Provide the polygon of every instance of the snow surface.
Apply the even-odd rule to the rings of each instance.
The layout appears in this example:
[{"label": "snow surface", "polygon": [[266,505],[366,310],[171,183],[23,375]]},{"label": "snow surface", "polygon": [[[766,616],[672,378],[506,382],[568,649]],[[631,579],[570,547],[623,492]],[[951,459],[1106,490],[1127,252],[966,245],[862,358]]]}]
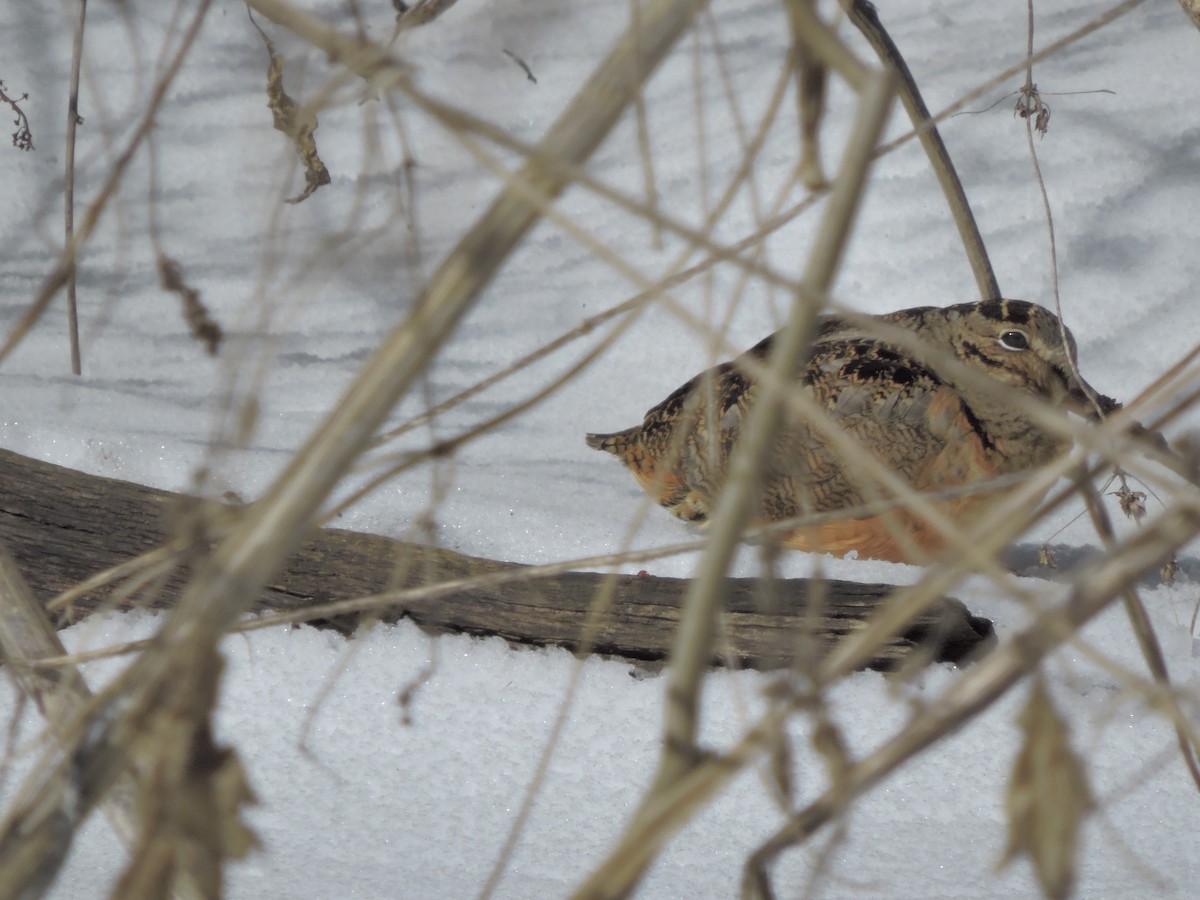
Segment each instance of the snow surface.
[{"label": "snow surface", "polygon": [[[171,489],[192,489],[205,465],[204,491],[256,497],[337,399],[353,373],[498,185],[456,139],[399,99],[416,193],[403,188],[401,148],[388,106],[341,88],[342,105],[324,112],[316,138],[334,181],[297,207],[280,203],[300,189],[286,140],[272,129],[263,91],[266,54],[240,3],[220,0],[156,122],[160,241],[232,336],[222,359],[211,361],[188,335],[175,298],[159,290],[148,226],[149,158],[142,152],[79,265],[85,376],[70,376],[61,300],[3,365],[0,446],[56,463]],[[428,636],[405,624],[373,629],[352,641],[306,628],[229,637],[218,731],[241,752],[260,803],[249,815],[265,849],[230,871],[231,897],[456,897],[478,893],[498,857],[578,666],[566,651],[513,650],[502,641]],[[1196,343],[1200,224],[1200,36],[1173,2],[1150,2],[1038,67],[1035,78],[1053,109],[1050,133],[1037,147],[1055,213],[1062,297],[1086,375],[1101,392],[1130,399]],[[429,538],[468,553],[533,563],[678,542],[689,533],[656,509],[629,535],[642,501],[627,474],[583,445],[584,431],[622,428],[714,357],[713,341],[653,306],[593,366],[548,400],[442,463],[396,481],[341,516],[339,525],[378,533]],[[1038,893],[1025,861],[995,873],[1005,842],[1003,792],[1019,739],[1020,689],[856,804],[818,897],[1019,897]],[[1067,648],[1047,666],[1104,810],[1086,826],[1080,897],[1195,896],[1200,808],[1164,720],[1145,711],[1123,683]],[[544,783],[496,894],[512,898],[565,896],[613,846],[656,765],[664,680],[611,661],[588,659]],[[626,24],[626,4],[464,1],[401,44],[423,88],[534,142]],[[740,159],[739,128],[754,130],[781,68],[787,33],[777,2],[722,7],[660,70],[647,93],[658,192],[671,215],[698,224]],[[0,151],[0,323],[9,334],[57,254],[71,15],[54,3],[0,6],[0,77],[27,100],[37,152]],[[543,222],[508,264],[439,357],[428,381],[396,410],[397,425],[638,290],[562,228]],[[837,287],[839,300],[868,312],[973,299],[975,287],[923,153],[912,143],[880,160]],[[1052,290],[1045,226],[1021,123],[1010,114],[1016,76],[944,127],[1006,294],[1049,303]],[[78,197],[92,199],[143,108],[164,34],[182,33],[170,3],[89,6]],[[1023,55],[1025,5],[896,0],[880,10],[935,110]],[[762,777],[748,772],[669,845],[640,888],[645,898],[735,897],[742,859],[784,820]],[[836,714],[853,754],[863,755],[902,727],[914,706],[933,702],[959,673],[945,666],[904,687],[864,672],[835,688]],[[784,299],[722,270],[671,292],[681,305],[727,327],[728,344],[745,347],[778,325]],[[560,207],[588,235],[653,277],[671,265],[682,244],[579,188]],[[600,338],[593,334],[404,438],[398,450],[455,434],[553,381]],[[1187,629],[1197,591],[1190,579],[1144,591],[1177,685],[1194,691],[1197,674]],[[101,815],[90,821],[54,891],[61,898],[105,896],[123,858]],[[705,740],[726,747],[763,706],[759,674],[715,672],[705,693]],[[589,171],[636,196],[644,191],[633,126],[625,120],[597,155]],[[71,648],[98,647],[151,634],[154,616],[135,614],[91,620],[63,634]],[[775,129],[760,159],[756,188],[766,208],[795,163],[795,125]],[[302,100],[325,81],[327,64],[274,27],[269,30],[288,63],[289,92]],[[1087,628],[1086,640],[1129,669],[1145,671],[1129,628],[1116,610]],[[1077,28],[1100,8],[1077,0],[1038,4],[1038,47]],[[981,579],[954,591],[1007,636],[1024,615]],[[810,214],[769,240],[769,261],[782,271],[799,272],[815,226]],[[880,563],[824,560],[827,574],[870,581],[912,581],[917,570]],[[797,722],[795,773],[800,801],[821,791],[826,775]],[[809,848],[786,855],[775,870],[780,897],[803,893],[817,855]],[[832,169],[854,105],[846,89],[831,91],[826,163]],[[731,241],[754,229],[754,204],[744,191],[716,232]],[[249,440],[237,441],[235,407],[253,393],[261,408]],[[24,749],[39,726],[3,687],[1,722],[19,714]],[[719,38],[740,107],[731,115],[713,45]],[[688,573],[694,557],[655,562],[656,574]],[[349,28],[344,4],[320,2],[315,11]],[[1095,541],[1078,524],[1053,539],[1079,546]],[[4,796],[18,785],[27,754],[5,771]],[[377,4],[371,36],[388,34],[388,4]],[[701,66],[704,121],[697,125],[694,71]],[[407,724],[396,697],[417,678]],[[1050,599],[1063,588],[1030,579],[1026,588]],[[116,670],[108,661],[87,667],[95,685]],[[1048,540],[1073,512],[1028,537]],[[413,210],[415,231],[396,218],[400,204]],[[788,571],[804,573],[813,561],[797,553]],[[504,52],[528,62],[535,85]]]}]

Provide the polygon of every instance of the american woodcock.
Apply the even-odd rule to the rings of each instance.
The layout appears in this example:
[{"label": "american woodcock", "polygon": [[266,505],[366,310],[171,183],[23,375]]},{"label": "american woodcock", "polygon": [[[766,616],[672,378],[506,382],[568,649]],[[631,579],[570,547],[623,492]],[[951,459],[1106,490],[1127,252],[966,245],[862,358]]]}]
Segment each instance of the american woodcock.
[{"label": "american woodcock", "polygon": [[[1116,402],[1097,393],[1073,374],[1074,340],[1051,311],[1027,301],[997,300],[944,307],[920,307],[869,318],[913,332],[931,352],[912,353],[843,318],[820,317],[810,357],[796,384],[864,448],[930,499],[957,525],[970,524],[1002,490],[985,486],[990,479],[1039,467],[1067,449],[1069,441],[1040,427],[1014,395],[1018,393],[1090,418],[1120,408]],[[766,364],[774,334],[735,359],[694,377],[649,411],[640,425],[614,434],[588,434],[589,446],[615,454],[656,501],[684,521],[705,522],[727,475],[730,455],[760,388],[753,370]],[[854,515],[853,509],[881,496],[875,481],[854,470],[814,425],[792,416],[775,441],[763,476],[759,523],[846,509],[848,516],[793,530],[786,543],[804,549],[897,561],[924,562],[943,547],[941,532],[903,506],[884,513]],[[946,352],[992,382],[965,377],[944,362]]]}]

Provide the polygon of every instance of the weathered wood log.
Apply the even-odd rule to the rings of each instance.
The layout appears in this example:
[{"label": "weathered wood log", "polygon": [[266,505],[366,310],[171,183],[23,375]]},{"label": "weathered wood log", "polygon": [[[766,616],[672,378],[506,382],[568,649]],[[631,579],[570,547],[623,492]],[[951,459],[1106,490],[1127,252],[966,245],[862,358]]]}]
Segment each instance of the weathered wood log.
[{"label": "weathered wood log", "polygon": [[[427,629],[499,636],[520,644],[578,648],[596,593],[608,575],[572,571],[551,577],[517,578],[530,567],[466,556],[448,550],[338,529],[322,529],[308,541],[256,601],[254,611],[294,612],[390,590],[502,572],[514,577],[504,583],[473,587],[430,598],[408,597],[403,604],[368,614],[388,622],[406,616]],[[138,601],[162,608],[172,607],[189,575],[187,560],[205,551],[204,517],[188,513],[202,508],[196,499],[109,478],[91,476],[0,450],[0,536],[43,604],[88,577],[175,540],[182,549],[169,568]],[[820,651],[862,624],[893,590],[892,586],[829,580],[816,587],[804,579],[779,580],[767,592],[756,578],[728,580],[723,648],[738,664],[767,669],[789,664],[803,645]],[[688,581],[643,575],[616,576],[611,606],[595,619],[589,650],[640,662],[666,659]],[[960,662],[988,646],[994,640],[990,621],[971,615],[961,602],[947,597],[876,654],[872,667],[892,669],[917,648],[934,660]],[[60,625],[76,620],[98,607],[131,605],[129,600],[115,601],[120,585],[105,585],[75,600],[68,613],[56,613]],[[358,615],[315,621],[349,632],[358,624]],[[764,609],[763,594],[770,593],[773,610]],[[177,540],[184,531],[194,535],[190,542]]]}]

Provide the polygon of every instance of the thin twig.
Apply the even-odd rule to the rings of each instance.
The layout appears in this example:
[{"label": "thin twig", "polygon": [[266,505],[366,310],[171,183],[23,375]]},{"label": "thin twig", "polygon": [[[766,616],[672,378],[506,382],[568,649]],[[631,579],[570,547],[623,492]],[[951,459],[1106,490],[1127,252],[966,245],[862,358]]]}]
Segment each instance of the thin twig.
[{"label": "thin twig", "polygon": [[1141,5],[1146,0],[1123,0],[1062,38],[1049,44],[1041,50],[1015,63],[963,95],[932,117],[924,124],[880,147],[876,153],[881,156],[891,152],[919,135],[921,130],[935,126],[959,111],[1026,68],[1051,56],[1102,28]]},{"label": "thin twig", "polygon": [[[1125,610],[1145,661],[1156,685],[1162,689],[1162,696],[1166,698],[1170,717],[1175,731],[1179,750],[1195,786],[1200,790],[1200,767],[1197,762],[1196,747],[1187,732],[1185,715],[1173,692],[1169,671],[1156,633],[1136,586],[1131,584],[1121,594]],[[1115,532],[1102,500],[1090,483],[1081,480],[1087,509],[1107,553],[1114,553],[1117,543]]]},{"label": "thin twig", "polygon": [[[1056,242],[1052,211],[1033,136],[1035,128],[1044,134],[1050,116],[1041,100],[1033,79],[1033,50],[1035,23],[1033,1],[1027,0],[1027,56],[1030,60],[1017,109],[1024,120],[1028,147],[1047,223],[1053,297],[1065,347],[1067,343],[1059,287]],[[1125,610],[1136,635],[1146,663],[1156,683],[1164,688],[1164,695],[1173,699],[1170,676],[1157,636],[1136,587],[1130,586],[1122,595]],[[1106,549],[1111,553],[1115,544],[1115,535],[1109,517],[1091,484],[1080,478],[1079,483],[1092,521]],[[1200,791],[1200,768],[1195,747],[1185,732],[1182,711],[1176,701],[1170,704],[1180,753],[1196,787]],[[1076,360],[1069,354],[1069,362],[1079,384],[1087,384],[1079,376]],[[1117,475],[1125,492],[1129,492],[1124,473],[1118,468]],[[1104,413],[1095,397],[1088,397],[1102,418]]]},{"label": "thin twig", "polygon": [[[73,248],[74,226],[74,199],[76,128],[83,121],[79,113],[79,85],[87,4],[87,0],[78,0],[78,15],[74,34],[66,129],[64,192],[64,221],[65,247]],[[66,289],[68,324],[72,372],[76,375],[81,375],[81,356],[77,310],[76,285],[76,259],[73,251],[66,275]]]},{"label": "thin twig", "polygon": [[893,90],[892,78],[879,74],[864,94],[851,137],[804,275],[805,292],[795,299],[791,316],[772,351],[767,370],[775,377],[766,380],[731,461],[729,478],[718,499],[710,540],[689,594],[687,612],[679,630],[669,678],[665,748],[657,784],[668,784],[694,763],[698,691],[711,651],[720,588],[735,547],[754,506],[763,460],[781,423],[782,385],[789,380],[788,375],[802,365],[802,356],[817,320],[819,301],[828,291],[857,210],[873,148],[884,125]]},{"label": "thin twig", "polygon": [[882,24],[873,3],[862,0],[841,0],[851,20],[865,36],[885,64],[893,68],[899,76],[899,95],[912,121],[918,137],[929,159],[930,164],[941,185],[977,283],[982,300],[999,299],[1002,295],[984,243],[961,181],[940,133],[933,121],[915,80],[900,51]]},{"label": "thin twig", "polygon": [[[1067,339],[1066,324],[1062,309],[1057,260],[1057,246],[1052,211],[1033,136],[1035,129],[1044,137],[1050,118],[1049,107],[1045,105],[1033,80],[1034,12],[1032,0],[1027,0],[1027,63],[1024,83],[1019,91],[1016,112],[1024,120],[1028,148],[1046,219],[1050,260],[1051,287],[1055,311],[1058,317],[1060,337],[1065,347],[1071,347]],[[1106,412],[1080,375],[1074,354],[1068,353],[1068,363],[1075,378],[1099,416],[1103,418]]]},{"label": "thin twig", "polygon": [[[653,224],[652,245],[655,250],[663,249],[662,231],[658,214],[659,206],[659,193],[657,188],[650,130],[643,90],[639,87],[634,99],[634,116],[639,158],[643,182],[643,189],[650,219]],[[640,33],[641,0],[629,0],[630,19],[631,23],[630,31],[636,38]],[[638,77],[639,84],[644,83],[644,79]],[[640,54],[635,54],[635,58],[640,58]]]},{"label": "thin twig", "polygon": [[35,150],[34,142],[27,115],[20,104],[29,98],[28,92],[18,97],[9,95],[6,90],[4,82],[0,78],[0,102],[8,106],[15,116],[14,123],[16,127],[11,136],[12,146],[20,150],[28,152]]}]

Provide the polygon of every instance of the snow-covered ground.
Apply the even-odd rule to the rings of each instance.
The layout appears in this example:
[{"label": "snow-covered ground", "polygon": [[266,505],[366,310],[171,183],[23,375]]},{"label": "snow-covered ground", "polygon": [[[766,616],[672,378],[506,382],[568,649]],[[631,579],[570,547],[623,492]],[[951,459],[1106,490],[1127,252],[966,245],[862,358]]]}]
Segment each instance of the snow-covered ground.
[{"label": "snow-covered ground", "polygon": [[[298,206],[280,202],[300,187],[287,140],[272,128],[263,87],[267,53],[238,1],[218,0],[156,122],[158,239],[231,336],[218,361],[189,337],[175,298],[159,289],[147,216],[151,169],[143,151],[79,265],[84,377],[70,375],[62,299],[0,368],[0,446],[78,469],[181,491],[208,465],[204,490],[256,497],[326,413],[382,333],[401,318],[418,285],[499,188],[459,142],[399,97],[394,101],[413,162],[411,194],[400,169],[404,158],[390,108],[345,86],[315,135],[334,181]],[[456,897],[478,893],[502,849],[577,666],[566,651],[513,650],[502,641],[427,636],[407,623],[346,640],[306,628],[228,638],[219,735],[242,753],[260,803],[249,815],[265,847],[230,872],[231,897]],[[1038,152],[1054,211],[1064,312],[1079,342],[1081,370],[1100,391],[1128,400],[1197,342],[1200,223],[1200,35],[1173,1],[1150,2],[1037,67],[1035,80],[1054,113]],[[622,428],[713,358],[712,339],[653,306],[592,366],[540,405],[437,464],[393,482],[339,518],[344,527],[435,540],[472,554],[532,563],[677,542],[688,532],[657,509],[628,537],[642,497],[621,468],[583,445],[584,431]],[[993,872],[1005,846],[1004,789],[1017,747],[1022,688],[857,804],[818,897],[1011,897],[1037,894],[1026,862]],[[1068,716],[1103,809],[1085,828],[1081,897],[1195,896],[1200,805],[1164,720],[1147,712],[1114,677],[1064,649],[1048,665],[1052,690]],[[613,845],[656,765],[664,680],[589,658],[541,791],[498,888],[498,897],[566,895]],[[435,24],[408,35],[399,47],[422,88],[534,142],[627,23],[626,3],[463,0]],[[652,79],[647,98],[657,191],[664,210],[695,225],[711,207],[741,157],[739,132],[756,128],[783,65],[787,32],[778,2],[722,6]],[[0,329],[7,336],[37,290],[61,244],[61,176],[72,15],[53,3],[0,5],[0,73],[10,92],[26,92],[36,152],[0,149]],[[397,425],[639,290],[561,227],[543,222],[506,266],[441,354],[429,378],[394,414]],[[837,288],[838,300],[867,312],[974,299],[975,286],[923,153],[913,142],[879,161]],[[1006,295],[1050,303],[1051,277],[1044,219],[1021,123],[1005,98],[989,110],[948,120],[944,128]],[[145,102],[164,35],[183,31],[170,3],[89,6],[77,192],[81,205],[95,196]],[[1022,56],[1025,45],[1025,5],[897,0],[880,9],[935,111]],[[640,888],[643,897],[734,897],[744,857],[784,820],[763,778],[747,772],[667,848]],[[902,689],[869,672],[835,688],[836,716],[856,756],[880,744],[959,675],[940,667]],[[778,326],[785,299],[724,269],[671,292],[742,348]],[[653,279],[676,260],[681,243],[577,187],[559,205],[575,226]],[[549,384],[607,332],[603,328],[401,439],[395,450],[453,435]],[[755,202],[769,209],[796,159],[796,127],[786,116],[763,148],[753,198],[744,191],[715,233],[732,241],[755,229]],[[1177,685],[1194,689],[1197,672],[1187,626],[1197,594],[1189,579],[1144,592]],[[55,889],[59,898],[104,896],[123,859],[103,817],[94,817]],[[716,672],[705,698],[705,739],[727,746],[762,706],[758,674]],[[589,171],[632,194],[645,193],[634,127],[625,120],[597,155]],[[157,620],[140,614],[93,620],[64,633],[70,647],[96,647],[150,634]],[[286,60],[289,93],[303,100],[326,80],[328,64],[264,22]],[[1131,631],[1116,610],[1087,628],[1086,640],[1136,672],[1144,670]],[[1078,28],[1100,8],[1077,0],[1037,4],[1038,47]],[[954,592],[1008,635],[1024,617],[986,582],[971,579]],[[783,272],[800,271],[816,220],[810,213],[769,240],[769,262]],[[918,570],[875,562],[825,561],[829,575],[872,581],[912,581]],[[826,776],[797,722],[796,784],[801,801],[820,792]],[[853,110],[853,96],[834,86],[825,153],[831,171]],[[803,892],[815,857],[806,849],[786,856],[776,871],[781,897]],[[239,445],[234,410],[252,393],[260,404],[255,430]],[[379,39],[389,30],[389,4],[362,4]],[[349,29],[344,3],[318,2],[316,13]],[[688,573],[694,558],[655,562],[656,574]],[[1077,524],[1053,539],[1078,546],[1095,540]],[[972,107],[978,111],[1021,84],[1016,77]],[[405,723],[397,695],[420,677]],[[1028,537],[1047,540],[1077,509]],[[23,710],[21,738],[37,735],[36,717]],[[2,788],[10,796],[24,763],[17,759]],[[17,708],[6,684],[0,722]],[[1030,580],[1028,589],[1052,595],[1062,587]],[[801,574],[812,561],[797,554],[788,569]],[[722,65],[739,104],[730,112]],[[113,663],[87,669],[98,684]]]}]

